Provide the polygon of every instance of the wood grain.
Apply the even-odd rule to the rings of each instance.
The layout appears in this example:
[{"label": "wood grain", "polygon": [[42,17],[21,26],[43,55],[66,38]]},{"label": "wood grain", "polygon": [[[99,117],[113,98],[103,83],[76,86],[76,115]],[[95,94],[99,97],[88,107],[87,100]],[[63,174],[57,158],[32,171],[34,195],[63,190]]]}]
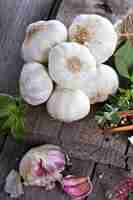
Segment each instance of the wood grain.
[{"label": "wood grain", "polygon": [[[22,197],[17,198],[17,200],[38,200],[36,199],[41,200],[72,200],[69,196],[62,192],[62,190],[58,188],[56,188],[51,191],[46,191],[42,188],[36,187],[25,187],[24,190],[24,195],[20,196]],[[11,200],[13,199],[8,196],[8,195],[3,192],[1,192],[0,195],[0,199],[3,200]]]},{"label": "wood grain", "polygon": [[87,176],[91,177],[93,172],[93,170],[95,166],[95,162],[94,162],[91,160],[88,161],[84,160],[81,161],[81,160],[73,158],[71,158],[72,165],[69,169],[68,172],[71,172],[69,173],[74,175],[81,176]]},{"label": "wood grain", "polygon": [[[112,191],[114,187],[120,183],[120,181],[124,180],[124,178],[129,176],[132,175],[128,172],[126,170],[114,167],[110,167],[107,165],[102,165],[98,164],[96,168],[93,180],[94,191],[95,198],[93,199],[103,200],[107,200],[107,196],[108,191]],[[86,199],[89,200],[89,199],[90,198]]]},{"label": "wood grain", "polygon": [[108,18],[112,21],[114,22],[125,14],[126,14],[127,10],[133,7],[133,1],[131,0],[105,0],[92,0],[94,1],[86,0],[63,0],[57,17],[59,19],[63,22],[68,26],[70,25],[73,19],[76,15],[85,13],[86,14],[99,14]]},{"label": "wood grain", "polygon": [[99,150],[101,149],[104,137],[102,133],[97,131],[99,130],[94,119],[94,115],[92,114],[91,116],[91,113],[88,117],[80,121],[69,124],[65,124],[63,125],[60,138],[61,138],[61,143],[63,147],[63,148],[67,150],[71,156],[82,160],[87,160],[92,159],[95,161],[98,159],[100,159],[99,154]]},{"label": "wood grain", "polygon": [[[105,164],[110,164],[119,167],[125,168],[126,164],[125,154],[127,147],[127,142],[122,139],[117,139],[113,135],[106,137],[101,134],[96,126],[96,122],[94,122],[93,116],[88,116],[88,119],[84,119],[82,121],[68,125],[64,125],[62,129],[61,135],[61,139],[63,147],[69,151],[71,155],[77,158],[84,159],[91,159],[96,162],[99,162]],[[122,17],[126,14],[127,10],[133,6],[133,1],[121,0],[116,1],[114,0],[106,0],[108,1],[100,0],[95,0],[91,1],[87,0],[79,1],[81,0],[63,0],[57,16],[57,19],[61,20],[65,25],[69,26],[76,15],[86,13],[93,13],[99,14],[108,18],[113,22]]]},{"label": "wood grain", "polygon": [[61,128],[61,124],[60,122],[53,119],[49,116],[46,110],[45,105],[40,105],[42,106],[34,107],[29,107],[26,117],[26,128],[25,126],[26,131],[25,136],[25,140],[29,143],[35,145],[44,144],[42,143],[47,143],[60,144],[59,136],[59,132]]},{"label": "wood grain", "polygon": [[0,3],[0,57],[0,92],[10,93],[14,94],[19,91],[18,90],[18,81],[21,69],[23,64],[23,60],[21,58],[21,46],[24,39],[25,31],[27,25],[35,21],[47,18],[53,2],[53,0],[44,1],[42,0],[11,0],[13,1],[7,0],[1,0]]},{"label": "wood grain", "polygon": [[125,159],[125,153],[127,146],[127,142],[119,137],[115,137],[111,135],[107,137],[103,135],[101,131],[97,126],[94,117],[95,113],[91,114],[86,118],[78,122],[70,124],[64,124],[62,128],[61,135],[61,143],[64,149],[69,152],[69,154],[73,157],[83,160],[89,160],[91,159],[96,162],[104,164],[110,164],[118,167],[125,168],[126,164]]},{"label": "wood grain", "polygon": [[7,176],[11,169],[16,169],[16,168],[18,165],[19,161],[24,153],[30,148],[28,144],[27,146],[27,143],[16,143],[16,142],[13,138],[8,136],[8,137],[5,144],[2,153],[1,151],[0,160],[0,190],[1,190],[6,177]]}]

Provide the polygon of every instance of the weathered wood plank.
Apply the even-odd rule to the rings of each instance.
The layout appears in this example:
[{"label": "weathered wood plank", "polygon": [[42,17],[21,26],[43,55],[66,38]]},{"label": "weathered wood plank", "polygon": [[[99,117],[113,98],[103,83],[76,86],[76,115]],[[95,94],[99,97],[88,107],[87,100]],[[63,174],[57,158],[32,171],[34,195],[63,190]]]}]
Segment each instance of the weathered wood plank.
[{"label": "weathered wood plank", "polygon": [[[2,0],[0,3],[1,14],[3,18],[1,18],[0,41],[0,53],[1,51],[0,60],[0,92],[5,92],[16,93],[17,89],[17,84],[19,76],[19,73],[21,69],[23,62],[20,55],[20,49],[22,41],[23,41],[26,27],[31,22],[42,19],[47,17],[51,8],[51,4],[53,3],[53,0],[47,1],[40,1],[42,0],[36,1],[32,0],[18,1],[11,2],[7,0],[5,1]],[[3,185],[6,177],[9,172],[12,168],[17,168],[20,159],[23,155],[25,151],[29,149],[31,145],[35,145],[37,143],[44,143],[40,135],[45,132],[51,133],[57,132],[56,129],[58,127],[55,122],[51,123],[46,115],[45,110],[43,115],[40,113],[43,107],[40,108],[30,108],[27,115],[28,120],[27,121],[28,124],[27,129],[28,133],[31,133],[32,130],[37,128],[38,132],[40,130],[39,128],[40,118],[38,118],[38,115],[42,117],[45,128],[41,126],[42,130],[37,137],[39,141],[35,139],[36,142],[34,144],[34,137],[29,135],[28,134],[27,141],[29,141],[28,145],[24,142],[21,144],[17,144],[12,138],[8,137],[3,150],[0,156],[0,187],[1,193],[0,199],[11,199],[3,193]],[[27,200],[32,199],[36,199],[39,195],[39,199],[50,199],[54,197],[52,196],[57,196],[58,199],[64,199],[64,194],[60,196],[60,193],[55,190],[54,192],[50,193],[44,193],[44,190],[40,195],[40,191],[36,189],[26,189],[25,196],[21,198]],[[10,12],[8,11],[10,7]],[[37,124],[35,123],[37,119]]]},{"label": "weathered wood plank", "polygon": [[133,145],[129,143],[127,154],[126,157],[127,155],[127,160],[126,158],[127,164],[127,168],[133,172]]},{"label": "weathered wood plank", "polygon": [[73,158],[71,159],[72,165],[69,169],[68,171],[71,172],[69,173],[74,175],[81,176],[87,176],[91,177],[94,169],[95,165],[94,161],[90,160],[89,161],[83,160],[82,161],[78,159]]},{"label": "weathered wood plank", "polygon": [[[94,199],[102,200],[106,200],[107,199],[107,195],[106,197],[108,191],[112,191],[115,186],[119,184],[122,179],[123,181],[125,177],[130,176],[129,172],[123,169],[112,167],[110,167],[106,165],[99,165],[101,164],[97,165],[94,176],[93,181],[94,190],[93,190],[95,198]],[[89,200],[89,198],[87,199]]]},{"label": "weathered wood plank", "polygon": [[21,142],[23,143],[16,143],[15,139],[12,139],[14,138],[8,136],[7,140],[6,140],[2,153],[1,151],[0,160],[0,189],[1,189],[5,180],[6,175],[7,176],[11,169],[16,169],[18,165],[19,161],[24,153],[29,149],[29,145],[28,147],[27,143]]},{"label": "weathered wood plank", "polygon": [[64,124],[62,130],[60,138],[61,138],[61,143],[64,149],[66,149],[72,157],[77,158],[83,160],[89,160],[91,159],[95,161],[98,159],[100,159],[99,155],[99,151],[101,148],[104,136],[99,132],[98,132],[95,120],[93,114],[90,114],[89,116],[82,120],[78,122],[76,122],[69,124]]},{"label": "weathered wood plank", "polygon": [[118,167],[125,168],[126,166],[126,159],[125,155],[127,147],[127,141],[117,135],[116,136],[108,135],[109,136],[105,136],[104,141],[102,147],[102,152],[103,152],[101,157],[101,161],[100,162],[104,164],[108,164]]},{"label": "weathered wood plank", "polygon": [[82,160],[87,160],[91,159],[96,162],[98,162],[104,164],[110,164],[118,167],[125,168],[126,164],[125,159],[125,153],[127,146],[127,142],[121,139],[122,138],[117,138],[113,136],[108,136],[108,138],[102,134],[102,133],[97,126],[95,121],[94,118],[94,114],[90,114],[87,118],[75,123],[69,124],[64,124],[61,133],[61,143],[63,147],[63,148],[67,150],[71,156]]},{"label": "weathered wood plank", "polygon": [[60,144],[59,137],[59,132],[61,128],[61,123],[51,118],[46,111],[46,109],[44,105],[37,107],[29,107],[29,110],[27,114],[26,121],[26,132],[25,139],[28,143],[33,144],[37,144],[47,143]]},{"label": "weathered wood plank", "polygon": [[105,0],[92,0],[94,1],[86,0],[63,0],[57,17],[59,19],[66,24],[69,25],[71,24],[73,17],[74,17],[79,14],[87,13],[95,14],[93,13],[99,14],[105,16],[111,20],[114,21],[119,18],[124,14],[128,11],[127,10],[133,6],[133,1],[131,0]]},{"label": "weathered wood plank", "polygon": [[[81,159],[92,159],[97,162],[105,164],[109,164],[120,167],[124,168],[126,166],[125,157],[125,152],[127,148],[127,142],[125,142],[121,139],[117,139],[113,136],[109,136],[108,139],[98,132],[97,127],[95,126],[95,122],[93,122],[93,116],[92,119],[89,115],[89,119],[69,125],[64,125],[61,134],[61,140],[64,147],[69,150],[72,155]],[[108,18],[113,22],[122,17],[133,4],[133,1],[119,0],[118,1],[112,0],[106,0],[108,1],[100,0],[93,0],[95,1],[83,0],[82,2],[79,0],[63,0],[57,16],[57,18],[63,22],[68,26],[71,24],[73,17],[79,14],[86,13],[94,13],[102,15]],[[91,124],[94,124],[92,128]]]},{"label": "weathered wood plank", "polygon": [[[36,187],[25,187],[24,190],[24,195],[20,196],[22,197],[17,198],[17,200],[37,200],[35,199],[42,200],[71,200],[71,198],[60,190],[59,188],[55,188],[54,190],[50,191],[46,191],[42,188]],[[0,199],[3,200],[11,200],[13,199],[8,196],[8,195],[3,192],[1,192],[0,195]]]},{"label": "weathered wood plank", "polygon": [[4,0],[0,1],[0,22],[1,26],[0,31],[0,92],[16,93],[18,88],[18,82],[20,71],[22,67],[23,62],[21,58],[21,52],[20,52],[22,41],[23,41],[26,27],[29,23],[42,19],[47,18],[49,11],[54,0],[45,1],[41,0],[35,1],[37,0],[20,0],[22,1],[16,0],[12,1],[8,0]]}]

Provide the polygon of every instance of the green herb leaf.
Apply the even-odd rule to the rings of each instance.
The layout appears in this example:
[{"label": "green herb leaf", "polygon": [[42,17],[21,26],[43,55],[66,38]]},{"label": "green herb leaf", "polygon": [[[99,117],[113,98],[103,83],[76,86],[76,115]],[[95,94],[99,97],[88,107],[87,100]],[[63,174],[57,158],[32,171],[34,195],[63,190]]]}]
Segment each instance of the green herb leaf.
[{"label": "green herb leaf", "polygon": [[16,139],[19,139],[23,137],[24,133],[24,122],[25,110],[25,106],[22,101],[20,97],[15,98],[7,95],[1,94],[0,97],[0,128],[2,131],[3,132],[7,132],[7,131],[11,133]]},{"label": "green herb leaf", "polygon": [[128,200],[133,200],[133,193],[129,193]]},{"label": "green herb leaf", "polygon": [[126,43],[124,43],[124,45],[118,49],[115,55],[115,64],[118,71],[120,75],[126,78],[130,79],[129,69],[132,64],[133,66],[133,46],[128,42],[130,41],[126,41]]}]

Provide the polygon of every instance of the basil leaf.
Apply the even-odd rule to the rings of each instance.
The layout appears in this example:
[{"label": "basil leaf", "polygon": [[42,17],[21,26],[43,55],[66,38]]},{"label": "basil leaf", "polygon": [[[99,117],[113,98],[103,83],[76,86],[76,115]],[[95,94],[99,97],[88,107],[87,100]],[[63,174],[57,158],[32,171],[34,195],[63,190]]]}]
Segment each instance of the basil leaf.
[{"label": "basil leaf", "polygon": [[132,64],[133,66],[133,47],[129,42],[128,40],[125,44],[124,42],[124,45],[118,49],[115,55],[115,65],[120,75],[126,78],[130,79],[129,69]]}]

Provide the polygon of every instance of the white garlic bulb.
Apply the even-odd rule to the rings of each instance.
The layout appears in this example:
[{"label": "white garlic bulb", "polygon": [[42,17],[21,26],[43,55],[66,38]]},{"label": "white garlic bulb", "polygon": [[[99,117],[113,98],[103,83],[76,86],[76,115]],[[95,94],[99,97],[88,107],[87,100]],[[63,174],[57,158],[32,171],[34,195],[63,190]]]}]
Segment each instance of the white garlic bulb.
[{"label": "white garlic bulb", "polygon": [[[90,91],[88,91],[88,97],[89,97],[92,104],[96,103],[97,102],[103,102],[108,99],[109,95],[111,95],[115,94],[119,86],[119,79],[117,74],[113,68],[107,65],[101,64],[102,65],[98,66],[97,73],[97,77],[95,83],[96,94],[95,92],[94,96],[90,95]],[[86,89],[86,93],[87,95],[87,91]]]},{"label": "white garlic bulb", "polygon": [[90,102],[88,97],[80,90],[74,90],[59,88],[58,86],[50,98],[47,103],[47,108],[48,112],[52,117],[61,121],[68,122],[76,121],[83,118],[88,115],[88,114],[90,111]]},{"label": "white garlic bulb", "polygon": [[117,35],[114,28],[113,24],[107,19],[98,15],[94,15],[81,14],[74,19],[72,24],[69,29],[69,37],[70,41],[75,42],[81,43],[89,48],[92,54],[96,59],[97,63],[102,63],[108,60],[109,57],[111,57],[115,50],[117,43]]},{"label": "white garlic bulb", "polygon": [[84,46],[77,43],[65,42],[58,45],[51,50],[49,58],[49,73],[51,77],[57,84],[63,88],[75,89],[79,89],[86,85],[91,78],[96,74],[96,62],[94,58],[91,54],[88,48]]},{"label": "white garlic bulb", "polygon": [[48,61],[48,55],[52,47],[62,42],[67,40],[67,30],[64,24],[59,21],[55,20],[51,20],[47,21],[40,21],[30,24],[27,29],[25,38],[24,42],[22,46],[22,55],[25,61],[30,62],[35,61],[39,62],[44,63]]},{"label": "white garlic bulb", "polygon": [[44,66],[38,63],[32,62],[34,63],[28,63],[23,66],[20,77],[20,91],[21,95],[25,101],[29,104],[34,105],[38,105],[44,103],[49,97],[53,89],[53,84],[49,76],[48,75],[46,70]]}]

